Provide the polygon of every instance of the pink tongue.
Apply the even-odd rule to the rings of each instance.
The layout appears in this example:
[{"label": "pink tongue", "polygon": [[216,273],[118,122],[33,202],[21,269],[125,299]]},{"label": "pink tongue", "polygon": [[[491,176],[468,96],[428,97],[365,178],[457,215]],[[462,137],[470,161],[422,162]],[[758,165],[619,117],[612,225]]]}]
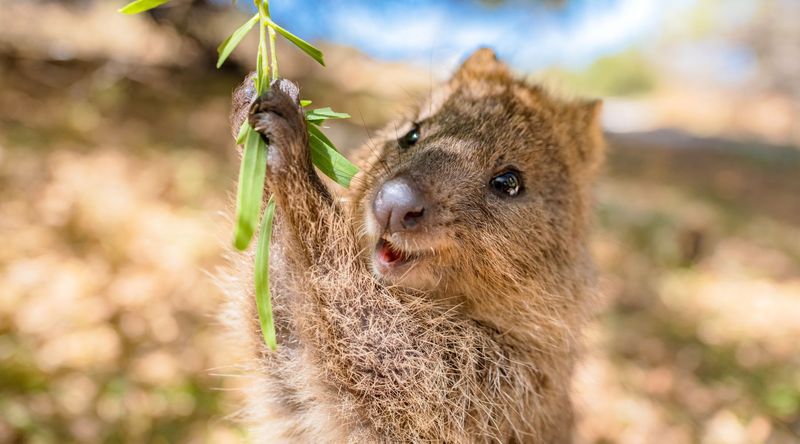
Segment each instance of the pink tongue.
[{"label": "pink tongue", "polygon": [[382,260],[387,263],[391,263],[396,261],[401,258],[399,253],[391,249],[388,242],[384,242],[381,248],[380,255]]}]

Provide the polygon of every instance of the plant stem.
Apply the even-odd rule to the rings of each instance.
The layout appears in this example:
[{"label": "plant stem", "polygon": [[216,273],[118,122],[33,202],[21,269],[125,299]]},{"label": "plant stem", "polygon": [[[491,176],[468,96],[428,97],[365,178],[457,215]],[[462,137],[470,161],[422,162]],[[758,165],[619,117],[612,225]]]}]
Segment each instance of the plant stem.
[{"label": "plant stem", "polygon": [[[266,34],[268,13],[265,9],[263,0],[253,0],[259,12],[260,19],[259,34],[259,48],[261,64],[257,69],[261,72],[269,72],[269,66],[267,48],[267,38]],[[259,95],[262,93],[268,88],[269,84],[264,85],[260,85]],[[271,74],[268,78],[272,79]]]},{"label": "plant stem", "polygon": [[[268,25],[267,24],[267,28],[269,36],[269,43],[270,61],[271,65],[270,70],[270,77],[271,81],[276,80],[279,76],[277,56],[276,49],[276,32],[272,26]],[[264,7],[266,18],[271,21],[271,17],[269,7],[269,0],[264,0]]]}]

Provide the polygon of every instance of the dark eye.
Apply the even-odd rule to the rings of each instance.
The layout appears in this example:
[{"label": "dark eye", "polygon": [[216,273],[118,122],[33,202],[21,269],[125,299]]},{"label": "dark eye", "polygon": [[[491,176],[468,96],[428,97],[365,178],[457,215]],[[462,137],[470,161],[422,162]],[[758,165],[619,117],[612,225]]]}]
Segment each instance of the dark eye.
[{"label": "dark eye", "polygon": [[398,143],[401,148],[406,149],[412,146],[417,143],[420,138],[420,125],[415,123],[411,129],[404,135],[398,139]]},{"label": "dark eye", "polygon": [[517,196],[522,188],[522,183],[518,173],[513,171],[509,171],[500,174],[492,178],[490,182],[491,188],[498,193],[512,197]]}]

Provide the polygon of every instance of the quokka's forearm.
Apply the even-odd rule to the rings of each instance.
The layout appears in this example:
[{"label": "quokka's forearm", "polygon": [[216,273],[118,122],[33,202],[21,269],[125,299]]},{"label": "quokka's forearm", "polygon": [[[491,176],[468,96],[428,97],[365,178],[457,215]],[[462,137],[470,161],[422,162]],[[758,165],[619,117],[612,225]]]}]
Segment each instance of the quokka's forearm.
[{"label": "quokka's forearm", "polygon": [[284,245],[290,260],[297,261],[299,265],[309,267],[316,261],[326,240],[320,224],[330,213],[337,211],[329,192],[317,175],[311,162],[305,118],[298,101],[299,91],[293,83],[282,79],[273,83],[269,91],[257,98],[250,107],[248,118],[251,126],[264,137],[267,144],[267,169],[266,186],[276,198],[276,217],[282,220],[286,229],[275,241]]},{"label": "quokka's forearm", "polygon": [[330,234],[330,226],[341,226],[336,219],[341,217],[341,212],[336,206],[328,190],[319,178],[308,160],[307,166],[299,163],[304,161],[297,158],[297,165],[279,172],[274,169],[268,169],[267,186],[276,198],[276,217],[280,218],[286,230],[275,241],[286,245],[288,254],[300,264],[311,267],[320,262],[324,253],[329,250],[329,245],[337,239]]}]

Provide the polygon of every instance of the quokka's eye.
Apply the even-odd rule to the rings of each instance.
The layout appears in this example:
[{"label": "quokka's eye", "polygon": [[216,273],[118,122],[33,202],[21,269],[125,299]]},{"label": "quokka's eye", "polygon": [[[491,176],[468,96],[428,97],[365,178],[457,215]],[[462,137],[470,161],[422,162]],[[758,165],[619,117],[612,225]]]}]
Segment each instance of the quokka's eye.
[{"label": "quokka's eye", "polygon": [[512,171],[507,171],[496,176],[491,179],[489,184],[492,189],[499,194],[511,197],[517,196],[522,189],[522,182],[518,172]]},{"label": "quokka's eye", "polygon": [[417,143],[420,138],[420,128],[419,124],[415,123],[411,129],[404,135],[398,139],[398,143],[401,148],[406,149],[412,146]]}]

